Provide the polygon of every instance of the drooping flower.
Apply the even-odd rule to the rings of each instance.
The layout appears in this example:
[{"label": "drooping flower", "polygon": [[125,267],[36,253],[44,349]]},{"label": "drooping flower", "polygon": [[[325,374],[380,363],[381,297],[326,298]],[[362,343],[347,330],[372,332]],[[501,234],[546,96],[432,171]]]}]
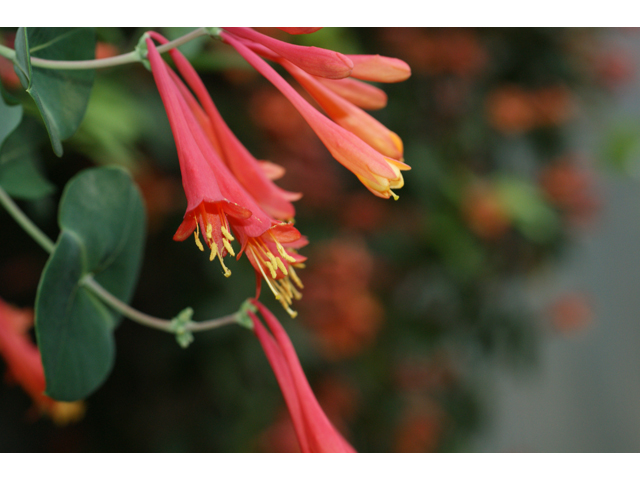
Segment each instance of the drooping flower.
[{"label": "drooping flower", "polygon": [[80,419],[84,414],[85,407],[83,402],[58,402],[45,395],[45,377],[39,351],[29,338],[28,331],[33,323],[33,311],[26,309],[18,309],[9,305],[0,298],[0,354],[4,359],[8,367],[7,377],[15,381],[30,395],[39,411],[47,414],[58,424],[62,425]]},{"label": "drooping flower", "polygon": [[278,382],[294,425],[300,448],[303,453],[355,453],[354,449],[333,426],[320,406],[308,382],[301,366],[294,348],[287,334],[274,315],[258,301],[251,301],[257,308],[268,327],[271,333],[263,326],[259,318],[252,312],[248,312],[253,322],[254,332],[261,344]]},{"label": "drooping flower", "polygon": [[[269,178],[263,167],[233,134],[222,118],[201,79],[189,61],[176,49],[171,49],[170,54],[178,70],[194,93],[202,106],[200,106],[191,93],[173,71],[169,71],[198,122],[220,157],[236,179],[256,201],[264,211],[274,218],[280,220],[289,220],[294,217],[295,211],[291,202],[299,199],[302,194],[288,192],[276,186]],[[167,43],[166,39],[155,32],[150,32],[150,36],[162,43]]]},{"label": "drooping flower", "polygon": [[[352,171],[369,190],[381,198],[398,197],[391,189],[401,188],[404,183],[401,171],[411,169],[405,163],[386,156],[376,150],[356,135],[335,123],[320,113],[305,100],[270,66],[255,53],[248,45],[255,46],[250,42],[245,42],[224,30],[221,34],[222,39],[233,47],[257,70],[284,94],[287,99],[293,104],[329,150],[336,160]],[[267,55],[273,56],[267,52],[263,49]],[[308,69],[302,68],[309,73]]]},{"label": "drooping flower", "polygon": [[[198,96],[211,104],[208,112],[204,111],[179,78],[161,58],[152,41],[149,37],[146,41],[151,69],[166,110],[176,143],[185,193],[188,204],[184,219],[174,236],[174,240],[183,241],[194,232],[196,244],[200,250],[204,250],[200,237],[200,232],[211,251],[210,261],[218,256],[226,277],[232,274],[222,259],[227,254],[236,255],[231,243],[235,239],[232,232],[237,236],[241,247],[238,257],[245,251],[256,271],[266,280],[277,299],[293,317],[297,313],[290,308],[293,298],[299,298],[300,294],[296,287],[303,288],[293,269],[293,265],[299,267],[304,259],[293,250],[302,246],[304,240],[293,225],[275,220],[258,205],[258,198],[271,205],[284,198],[283,190],[272,190],[269,198],[250,195],[220,156],[221,152],[229,157],[228,162],[240,161],[243,166],[263,172],[260,166],[229,132],[227,127],[219,136],[216,127],[221,128],[222,119],[213,122],[208,114],[215,108],[203,85],[184,57],[173,52],[176,62]],[[153,31],[150,36],[166,41]],[[263,179],[270,182],[263,173]]]}]

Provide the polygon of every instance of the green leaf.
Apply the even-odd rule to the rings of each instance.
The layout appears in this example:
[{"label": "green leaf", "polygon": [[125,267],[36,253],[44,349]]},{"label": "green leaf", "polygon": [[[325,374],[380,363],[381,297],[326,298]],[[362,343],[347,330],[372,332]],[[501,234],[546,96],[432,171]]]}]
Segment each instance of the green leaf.
[{"label": "green leaf", "polygon": [[27,200],[34,200],[55,192],[55,186],[44,177],[38,168],[40,163],[38,148],[44,139],[44,131],[37,121],[29,117],[25,117],[20,125],[6,140],[0,151],[0,185],[10,196]]},{"label": "green leaf", "polygon": [[504,205],[513,221],[516,228],[530,241],[538,243],[548,243],[559,233],[561,225],[559,216],[545,200],[536,186],[526,181],[511,176],[498,176],[496,180],[496,187]]},{"label": "green leaf", "polygon": [[0,83],[0,150],[6,138],[16,129],[16,127],[21,123],[23,110],[21,105],[9,105],[5,100],[5,91]]},{"label": "green leaf", "polygon": [[145,217],[141,197],[130,177],[123,169],[115,167],[102,167],[86,170],[75,177],[66,186],[60,205],[59,220],[61,231],[55,248],[43,272],[36,299],[36,332],[45,373],[47,395],[62,401],[72,401],[87,397],[105,381],[113,365],[115,354],[113,331],[121,316],[107,308],[90,290],[81,286],[82,279],[91,273],[99,284],[125,303],[129,302],[135,286],[141,262],[145,227]]},{"label": "green leaf", "polygon": [[23,86],[33,98],[41,114],[50,137],[53,149],[57,156],[61,156],[63,152],[61,141],[70,138],[80,125],[88,103],[95,74],[95,70],[57,70],[34,67],[31,63],[31,56],[52,60],[68,60],[72,61],[93,59],[95,55],[95,31],[91,28],[61,28],[21,27],[17,32],[15,44],[17,65],[16,70]]}]

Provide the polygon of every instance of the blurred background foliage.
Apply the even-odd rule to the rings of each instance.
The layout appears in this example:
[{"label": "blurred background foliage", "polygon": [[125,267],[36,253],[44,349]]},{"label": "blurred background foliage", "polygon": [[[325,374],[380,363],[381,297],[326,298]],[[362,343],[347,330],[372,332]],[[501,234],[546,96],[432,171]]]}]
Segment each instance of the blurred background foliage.
[{"label": "blurred background foliage", "polygon": [[[353,175],[336,163],[290,103],[225,45],[201,38],[180,47],[201,74],[227,123],[255,156],[286,167],[280,186],[305,194],[297,204],[297,228],[310,239],[307,267],[300,275],[305,287],[298,318],[290,320],[266,294],[264,300],[280,318],[291,337],[318,399],[332,421],[359,451],[464,451],[471,448],[471,438],[488,425],[491,400],[482,385],[500,368],[524,373],[536,365],[540,346],[550,335],[570,334],[588,326],[591,319],[589,299],[579,292],[568,293],[542,308],[534,308],[526,298],[525,281],[537,272],[553,267],[600,209],[595,161],[605,157],[608,166],[633,174],[638,166],[631,161],[640,147],[640,126],[626,122],[613,126],[599,152],[587,159],[572,140],[571,130],[581,115],[596,115],[614,90],[631,78],[635,67],[627,54],[602,48],[600,29],[508,29],[332,28],[294,38],[272,28],[264,31],[281,39],[353,53],[375,53],[402,58],[414,72],[407,82],[382,86],[390,97],[387,107],[373,114],[405,141],[405,161],[411,166],[397,202],[380,200],[366,191]],[[171,336],[124,321],[116,332],[117,358],[114,371],[102,388],[89,398],[84,420],[61,428],[32,413],[28,396],[8,383],[0,386],[0,450],[14,451],[295,451],[295,438],[279,388],[255,337],[233,326],[201,334],[183,351]],[[66,143],[64,157],[55,157],[32,107],[29,145],[37,151],[37,166],[51,185],[52,194],[20,205],[53,238],[57,232],[55,213],[63,186],[77,171],[92,165],[118,164],[130,169],[142,191],[149,219],[144,264],[132,306],[166,319],[190,305],[199,320],[229,313],[254,292],[254,272],[246,261],[228,264],[234,273],[228,280],[191,244],[171,241],[186,207],[174,142],[152,76],[139,64],[98,71],[89,107],[79,131]],[[6,213],[0,211],[0,297],[18,306],[31,307],[46,256]],[[97,58],[131,51],[144,29],[98,29]],[[0,58],[1,83],[15,96],[25,97],[9,63]],[[169,39],[183,35],[189,29],[161,29]],[[11,45],[13,30],[1,30],[2,44]]]}]

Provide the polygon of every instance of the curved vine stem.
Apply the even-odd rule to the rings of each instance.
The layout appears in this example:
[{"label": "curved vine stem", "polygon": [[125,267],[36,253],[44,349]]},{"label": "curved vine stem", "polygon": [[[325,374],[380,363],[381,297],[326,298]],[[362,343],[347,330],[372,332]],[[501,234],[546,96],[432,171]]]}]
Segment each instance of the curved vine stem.
[{"label": "curved vine stem", "polygon": [[[72,70],[97,69],[111,67],[141,61],[140,54],[135,50],[128,53],[102,59],[75,61],[61,61],[44,59],[36,57],[30,57],[31,66],[47,69]],[[209,29],[201,27],[157,48],[160,53],[164,53],[185,43],[201,36],[210,35]],[[0,45],[0,56],[7,58],[15,63],[16,55],[15,50],[5,46]]]},{"label": "curved vine stem", "polygon": [[[87,274],[80,280],[80,284],[91,291],[106,304],[122,315],[144,326],[179,335],[185,332],[196,332],[208,330],[234,323],[238,323],[240,319],[240,312],[214,319],[198,322],[190,321],[190,312],[186,318],[180,315],[174,319],[170,320],[155,317],[136,310],[120,300],[108,291],[94,279],[92,274]],[[21,227],[49,254],[53,253],[55,245],[24,213],[11,198],[1,186],[0,189],[0,203]]]}]

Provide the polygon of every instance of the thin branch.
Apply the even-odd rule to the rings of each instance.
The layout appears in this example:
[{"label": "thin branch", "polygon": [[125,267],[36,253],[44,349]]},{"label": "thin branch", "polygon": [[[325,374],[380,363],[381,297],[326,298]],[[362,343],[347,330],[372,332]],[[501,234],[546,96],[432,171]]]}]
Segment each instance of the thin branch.
[{"label": "thin branch", "polygon": [[[171,333],[178,334],[178,329],[183,332],[196,332],[209,330],[237,322],[239,318],[238,312],[219,318],[199,322],[187,321],[178,325],[172,320],[157,318],[134,309],[116,297],[108,291],[94,279],[92,274],[88,274],[80,280],[80,284],[94,293],[106,304],[119,313],[132,320],[148,327]],[[24,230],[46,251],[50,254],[54,251],[55,245],[20,209],[2,187],[0,187],[0,203]]]},{"label": "thin branch", "polygon": [[[30,60],[33,67],[48,69],[69,70],[75,70],[94,69],[111,67],[141,61],[139,53],[135,51],[103,59],[75,61],[55,60],[44,59],[36,57],[31,57]],[[157,48],[160,53],[164,53],[185,43],[196,38],[209,34],[206,28],[202,27]],[[12,60],[15,64],[16,58],[16,51],[5,46],[0,45],[0,55]]]}]

